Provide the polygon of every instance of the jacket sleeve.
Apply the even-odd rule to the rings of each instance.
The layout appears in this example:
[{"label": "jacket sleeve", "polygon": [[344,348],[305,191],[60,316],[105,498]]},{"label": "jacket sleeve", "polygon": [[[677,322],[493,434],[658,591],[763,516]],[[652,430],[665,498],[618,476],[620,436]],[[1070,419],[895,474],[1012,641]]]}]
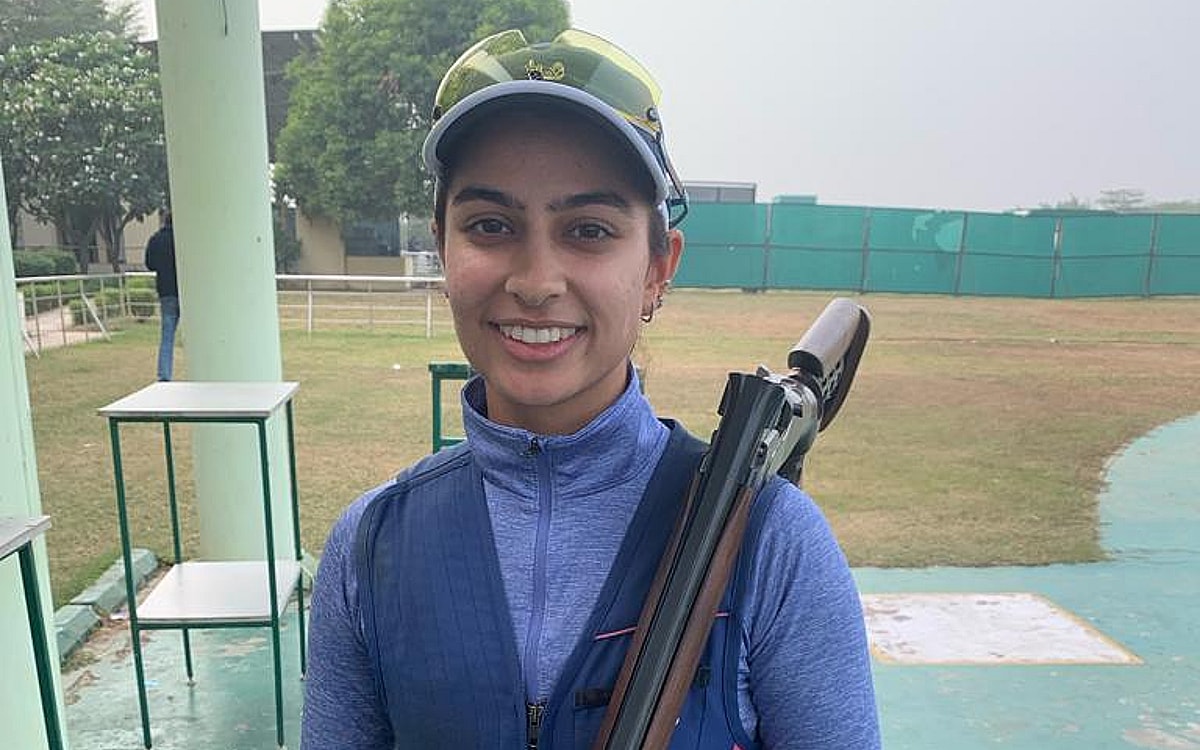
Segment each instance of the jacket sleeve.
[{"label": "jacket sleeve", "polygon": [[160,234],[156,232],[150,239],[147,244],[145,254],[145,264],[148,269],[152,271],[158,271],[160,265],[161,245],[162,243]]},{"label": "jacket sleeve", "polygon": [[301,750],[376,750],[393,747],[393,735],[384,705],[376,690],[376,682],[363,639],[353,556],[358,524],[364,510],[374,493],[369,493],[347,509],[330,533],[320,564],[313,591],[301,743]]},{"label": "jacket sleeve", "polygon": [[846,560],[821,512],[808,496],[790,484],[780,481],[770,484],[760,500],[771,503],[752,565],[751,591],[745,602],[747,608],[749,687],[759,721],[758,734],[767,750],[879,750],[880,737],[867,638],[860,599]]}]

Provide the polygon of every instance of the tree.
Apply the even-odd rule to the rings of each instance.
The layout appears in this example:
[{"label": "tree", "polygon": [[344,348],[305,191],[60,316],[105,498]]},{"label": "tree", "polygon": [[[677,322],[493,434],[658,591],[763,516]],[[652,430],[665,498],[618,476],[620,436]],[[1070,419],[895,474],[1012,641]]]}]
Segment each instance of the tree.
[{"label": "tree", "polygon": [[0,54],[15,46],[25,46],[33,43],[85,32],[105,31],[119,35],[128,35],[137,12],[130,1],[110,10],[103,0],[0,0]]},{"label": "tree", "polygon": [[1116,188],[1114,189],[1101,190],[1101,196],[1096,202],[1099,207],[1121,213],[1135,212],[1142,208],[1146,198],[1144,190],[1132,188]]},{"label": "tree", "polygon": [[[93,31],[108,31],[115,34],[128,35],[138,11],[130,1],[110,11],[103,0],[0,0],[0,55],[15,47],[20,47],[72,34]],[[24,196],[20,191],[24,183],[24,159],[4,163],[8,218],[14,244],[18,227],[17,217]]]},{"label": "tree", "polygon": [[1144,210],[1152,213],[1175,214],[1200,214],[1200,199],[1194,199],[1192,200],[1183,200],[1161,201],[1147,205]]},{"label": "tree", "polygon": [[119,270],[123,229],[129,222],[144,217],[165,204],[167,189],[165,142],[156,64],[149,53],[129,40],[104,31],[58,38],[12,49],[0,58],[0,132],[6,175],[11,169],[10,216],[15,202],[40,221],[55,223],[65,245],[74,251],[86,270],[89,248],[98,231],[104,240],[113,269]]},{"label": "tree", "polygon": [[295,199],[306,213],[342,222],[429,211],[432,182],[421,166],[420,147],[426,131],[437,82],[458,54],[480,36],[508,28],[521,28],[531,41],[548,40],[568,25],[568,12],[563,0],[332,0],[322,23],[317,53],[292,62],[288,74],[293,84],[287,121],[277,143],[279,191]]}]

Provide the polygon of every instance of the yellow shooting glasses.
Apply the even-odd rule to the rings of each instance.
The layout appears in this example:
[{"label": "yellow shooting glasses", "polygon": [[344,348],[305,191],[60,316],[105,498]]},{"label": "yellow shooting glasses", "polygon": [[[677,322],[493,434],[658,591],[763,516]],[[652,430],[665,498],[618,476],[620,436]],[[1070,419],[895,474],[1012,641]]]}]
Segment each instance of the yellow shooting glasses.
[{"label": "yellow shooting glasses", "polygon": [[444,164],[440,148],[451,141],[447,137],[468,114],[485,104],[503,99],[549,98],[570,102],[586,109],[620,133],[646,166],[655,185],[655,200],[667,216],[668,226],[675,227],[687,213],[687,195],[667,155],[659,109],[661,90],[645,68],[617,46],[592,34],[575,29],[564,31],[548,43],[529,44],[521,31],[513,29],[488,36],[465,51],[448,70],[437,89],[432,117],[433,126],[423,146],[423,159],[429,171],[441,178]]}]

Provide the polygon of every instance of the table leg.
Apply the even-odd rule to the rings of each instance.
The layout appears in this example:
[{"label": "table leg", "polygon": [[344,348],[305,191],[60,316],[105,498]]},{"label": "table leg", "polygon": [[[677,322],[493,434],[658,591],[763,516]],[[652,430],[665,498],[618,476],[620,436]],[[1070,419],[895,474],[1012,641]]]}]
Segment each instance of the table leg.
[{"label": "table leg", "polygon": [[62,750],[63,744],[57,709],[57,695],[54,688],[53,673],[39,593],[39,589],[32,549],[32,542],[25,544],[18,553],[27,610],[32,639],[47,739],[50,750]]}]

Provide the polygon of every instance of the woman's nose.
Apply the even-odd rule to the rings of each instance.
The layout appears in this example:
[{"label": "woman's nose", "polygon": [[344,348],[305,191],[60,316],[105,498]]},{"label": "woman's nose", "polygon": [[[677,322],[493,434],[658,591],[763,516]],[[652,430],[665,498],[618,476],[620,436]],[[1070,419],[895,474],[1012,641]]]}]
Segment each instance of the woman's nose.
[{"label": "woman's nose", "polygon": [[543,240],[531,240],[517,254],[516,261],[505,282],[505,291],[515,296],[522,305],[535,308],[540,307],[564,293],[567,287],[565,272],[553,243]]}]

